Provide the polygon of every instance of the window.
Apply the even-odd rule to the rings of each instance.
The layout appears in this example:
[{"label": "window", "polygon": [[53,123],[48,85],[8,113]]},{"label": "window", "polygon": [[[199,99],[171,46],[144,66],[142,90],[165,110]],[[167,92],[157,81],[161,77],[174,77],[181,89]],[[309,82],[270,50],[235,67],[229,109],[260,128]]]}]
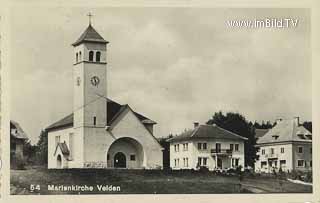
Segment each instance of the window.
[{"label": "window", "polygon": [[298,148],[298,153],[303,153],[303,148],[304,147],[300,146]]},{"label": "window", "polygon": [[280,166],[283,170],[286,166],[286,160],[280,160]]},{"label": "window", "polygon": [[216,143],[216,150],[217,154],[219,152],[221,152],[221,143]]},{"label": "window", "polygon": [[188,158],[186,158],[186,167],[188,167]]},{"label": "window", "polygon": [[96,53],[96,62],[100,62],[100,58],[101,54],[98,50]]},{"label": "window", "polygon": [[60,142],[60,136],[56,136],[55,139],[55,146],[57,146]]},{"label": "window", "polygon": [[265,153],[265,149],[262,149],[261,152],[262,155],[266,154]]},{"label": "window", "polygon": [[304,164],[304,160],[298,160],[298,167],[303,167],[305,163]]},{"label": "window", "polygon": [[239,166],[239,159],[235,159],[235,165],[236,167]]},{"label": "window", "polygon": [[312,167],[312,161],[310,161],[310,167]]},{"label": "window", "polygon": [[175,144],[177,145],[174,145],[174,148],[175,152],[179,152],[179,144]]},{"label": "window", "polygon": [[179,168],[179,159],[177,159],[177,165]]},{"label": "window", "polygon": [[203,166],[206,166],[207,164],[207,158],[203,158]]},{"label": "window", "polygon": [[230,144],[230,150],[233,151],[233,144]]},{"label": "window", "polygon": [[96,123],[96,116],[94,116],[93,119],[93,124],[95,127]]},{"label": "window", "polygon": [[76,53],[76,64],[78,61],[78,53]]},{"label": "window", "polygon": [[130,154],[130,159],[131,161],[135,161],[136,159],[135,155],[133,153],[131,156]]},{"label": "window", "polygon": [[198,143],[198,148],[200,151],[202,147],[202,143]]},{"label": "window", "polygon": [[274,154],[274,148],[269,149],[271,150],[271,154]]},{"label": "window", "polygon": [[91,51],[89,53],[89,61],[93,61],[94,53],[95,52]]},{"label": "window", "polygon": [[198,157],[198,165],[201,166],[207,166],[207,159],[209,158],[203,157]]},{"label": "window", "polygon": [[188,150],[188,143],[184,143],[183,146],[183,150],[186,151]]},{"label": "window", "polygon": [[265,168],[267,166],[267,162],[265,161],[261,161],[261,168]]},{"label": "window", "polygon": [[312,154],[312,147],[310,147],[310,154]]},{"label": "window", "polygon": [[284,147],[281,148],[281,153],[284,153]]},{"label": "window", "polygon": [[80,50],[79,55],[79,61],[83,60],[82,59],[82,54]]},{"label": "window", "polygon": [[198,165],[201,166],[201,162],[202,158],[200,157],[198,157]]},{"label": "window", "polygon": [[235,144],[235,151],[239,151],[239,144]]},{"label": "window", "polygon": [[207,143],[203,143],[203,150],[206,150],[207,148]]}]

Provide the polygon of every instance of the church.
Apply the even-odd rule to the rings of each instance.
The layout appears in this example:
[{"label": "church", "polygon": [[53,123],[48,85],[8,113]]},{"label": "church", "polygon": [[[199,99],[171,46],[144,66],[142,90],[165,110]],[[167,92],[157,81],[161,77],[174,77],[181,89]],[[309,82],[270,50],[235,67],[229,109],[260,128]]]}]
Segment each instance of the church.
[{"label": "church", "polygon": [[153,133],[153,128],[156,122],[137,112],[128,105],[122,105],[112,100],[107,97],[107,46],[109,42],[104,39],[93,27],[90,22],[88,27],[79,38],[72,45],[74,50],[73,69],[73,112],[60,120],[47,127],[48,137],[48,168],[52,169],[65,168],[116,168],[139,169],[157,169],[162,168],[162,148]]}]

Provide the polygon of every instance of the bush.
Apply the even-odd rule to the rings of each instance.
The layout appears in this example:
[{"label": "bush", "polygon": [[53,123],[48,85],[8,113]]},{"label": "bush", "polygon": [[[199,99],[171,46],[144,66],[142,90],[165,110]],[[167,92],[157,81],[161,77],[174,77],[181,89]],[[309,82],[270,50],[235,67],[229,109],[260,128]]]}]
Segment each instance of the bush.
[{"label": "bush", "polygon": [[22,157],[18,156],[15,156],[14,152],[13,154],[12,152],[10,159],[10,165],[12,169],[21,170],[25,170],[26,168],[25,169],[26,163],[26,159]]},{"label": "bush", "polygon": [[200,166],[199,171],[201,173],[208,173],[209,171],[208,167],[204,166]]}]

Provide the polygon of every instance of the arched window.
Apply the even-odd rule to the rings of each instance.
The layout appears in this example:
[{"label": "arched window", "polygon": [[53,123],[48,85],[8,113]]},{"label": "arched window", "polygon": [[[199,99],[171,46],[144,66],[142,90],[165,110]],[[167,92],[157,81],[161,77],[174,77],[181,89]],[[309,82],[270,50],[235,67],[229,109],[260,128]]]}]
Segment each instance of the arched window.
[{"label": "arched window", "polygon": [[79,55],[79,61],[83,60],[82,59],[82,55],[80,50]]},{"label": "arched window", "polygon": [[78,61],[78,53],[76,53],[76,64]]},{"label": "arched window", "polygon": [[96,53],[96,62],[100,62],[100,58],[101,54],[98,50]]},{"label": "arched window", "polygon": [[89,53],[89,61],[93,61],[94,53],[95,52],[91,51]]}]

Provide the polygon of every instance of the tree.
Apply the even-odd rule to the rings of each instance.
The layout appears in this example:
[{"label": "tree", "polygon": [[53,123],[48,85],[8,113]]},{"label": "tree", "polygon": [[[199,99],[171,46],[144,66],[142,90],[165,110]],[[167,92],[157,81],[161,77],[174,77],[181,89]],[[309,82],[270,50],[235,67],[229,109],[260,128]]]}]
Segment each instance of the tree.
[{"label": "tree", "polygon": [[302,124],[306,129],[312,133],[312,122],[311,121],[307,121]]},{"label": "tree", "polygon": [[39,137],[39,140],[37,144],[38,148],[38,152],[37,152],[39,159],[40,163],[45,164],[47,164],[48,160],[48,134],[46,130],[42,130]]},{"label": "tree", "polygon": [[257,154],[256,156],[257,149],[255,148],[256,140],[255,136],[254,125],[253,125],[246,120],[244,116],[238,113],[231,112],[227,112],[225,116],[221,111],[214,114],[211,119],[207,121],[207,124],[215,124],[222,128],[223,128],[239,135],[248,138],[248,139],[245,143],[245,166],[249,166],[253,167],[256,159],[257,159]]}]

